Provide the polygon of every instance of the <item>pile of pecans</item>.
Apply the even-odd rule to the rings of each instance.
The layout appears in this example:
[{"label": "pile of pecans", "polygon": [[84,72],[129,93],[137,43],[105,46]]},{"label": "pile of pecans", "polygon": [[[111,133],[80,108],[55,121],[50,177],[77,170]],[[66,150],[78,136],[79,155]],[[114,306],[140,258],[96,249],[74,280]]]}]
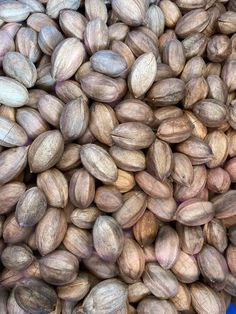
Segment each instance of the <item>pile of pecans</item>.
[{"label": "pile of pecans", "polygon": [[0,0],[0,258],[0,314],[185,314],[224,314],[229,304],[236,301],[236,6],[234,0]]}]

